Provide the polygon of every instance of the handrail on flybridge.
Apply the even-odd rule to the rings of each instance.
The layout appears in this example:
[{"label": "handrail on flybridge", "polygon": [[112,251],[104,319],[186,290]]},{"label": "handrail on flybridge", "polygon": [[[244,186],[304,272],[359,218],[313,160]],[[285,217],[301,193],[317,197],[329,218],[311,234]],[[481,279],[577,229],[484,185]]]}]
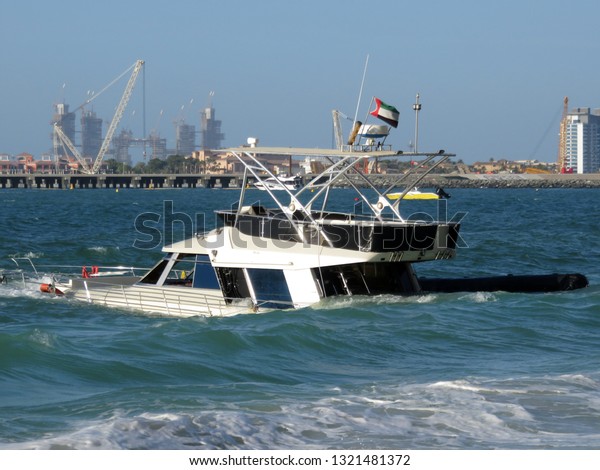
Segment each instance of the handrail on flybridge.
[{"label": "handrail on flybridge", "polygon": [[[405,195],[439,165],[455,155],[441,150],[435,153],[407,153],[378,150],[366,151],[359,148],[352,151],[292,148],[242,147],[229,150],[245,167],[242,189],[237,210],[239,215],[243,206],[249,173],[259,182],[263,182],[268,178],[275,184],[279,184],[282,191],[276,191],[290,198],[288,203],[281,202],[282,195],[275,194],[266,183],[263,188],[297,231],[302,240],[305,241],[303,226],[308,222],[319,230],[319,225],[314,217],[311,206],[325,193],[322,210],[324,212],[328,199],[329,191],[336,182],[342,178],[351,186],[365,203],[377,220],[383,221],[382,213],[387,207],[399,222],[405,222],[399,211],[399,204]],[[324,158],[330,165],[322,172],[316,175],[302,188],[295,193],[291,191],[256,157],[261,154],[272,155],[304,155]],[[418,156],[426,158],[406,173],[399,176],[392,184],[382,191],[377,188],[369,176],[359,171],[357,167],[370,158],[393,158],[406,157],[413,159]],[[370,202],[364,191],[356,185],[350,175],[357,175],[366,186],[376,194],[375,202]],[[386,196],[400,183],[406,183],[405,188],[398,199],[392,203]],[[308,202],[303,204],[298,197],[308,191],[315,192]],[[300,223],[292,215],[299,210],[303,215],[304,222]],[[437,158],[429,167],[425,167]]]},{"label": "handrail on flybridge", "polygon": [[[283,205],[278,198],[269,187],[268,185],[263,185],[265,189],[294,228],[300,237],[302,242],[306,242],[306,237],[303,228],[293,216],[293,213],[297,210],[301,211],[314,227],[319,227],[310,212],[284,184],[278,180],[274,174],[270,171],[252,154],[246,151],[242,153],[251,160],[252,164],[242,158],[240,153],[232,152],[235,156],[245,167],[244,177],[237,212],[238,217],[242,208],[247,184],[247,173],[248,171],[260,182],[264,181],[263,176],[259,172],[265,172],[269,178],[273,178],[276,184],[280,184],[282,188],[290,198],[290,202],[287,206]],[[327,236],[323,234],[324,239],[331,245],[331,242]]]}]

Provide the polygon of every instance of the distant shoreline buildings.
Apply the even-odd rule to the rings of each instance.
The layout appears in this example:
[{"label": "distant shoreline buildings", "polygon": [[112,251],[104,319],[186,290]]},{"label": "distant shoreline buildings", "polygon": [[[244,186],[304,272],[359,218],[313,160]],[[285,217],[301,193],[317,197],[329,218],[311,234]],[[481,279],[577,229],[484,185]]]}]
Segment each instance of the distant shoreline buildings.
[{"label": "distant shoreline buildings", "polygon": [[[222,148],[225,136],[221,131],[222,122],[216,119],[215,108],[210,104],[201,112],[200,123],[200,131],[196,132],[196,126],[188,124],[182,119],[175,122],[176,143],[174,149],[167,149],[167,140],[153,131],[147,138],[136,138],[131,130],[123,128],[112,139],[110,148],[103,160],[105,162],[112,159],[132,167],[131,147],[143,148],[143,155],[146,162],[153,159],[166,160],[169,155],[178,155],[191,158],[194,153]],[[51,124],[57,124],[87,162],[91,164],[98,154],[103,143],[103,121],[94,111],[82,109],[81,116],[81,131],[76,130],[76,112],[69,110],[69,105],[65,103],[55,104]],[[0,154],[0,172],[5,173],[66,173],[77,172],[81,166],[70,149],[60,143],[53,132],[51,133],[52,149],[37,158],[33,155],[25,152],[18,155]],[[197,136],[200,136],[200,146],[197,145]],[[81,140],[77,139],[77,134],[81,134]]]},{"label": "distant shoreline buildings", "polygon": [[600,109],[576,108],[567,113],[568,99],[565,97],[565,111],[561,122],[560,131],[559,156],[559,168],[562,173],[576,173],[583,174],[600,172]]},{"label": "distant shoreline buildings", "polygon": [[[114,160],[124,166],[133,167],[130,151],[132,147],[143,148],[144,164],[153,159],[166,160],[169,155],[177,155],[190,159],[205,172],[224,173],[237,172],[236,163],[231,157],[220,152],[225,136],[221,130],[222,121],[216,119],[215,109],[211,103],[200,112],[200,131],[196,131],[196,126],[186,123],[184,119],[175,120],[175,132],[176,140],[174,149],[167,148],[167,140],[154,131],[144,138],[136,138],[131,130],[123,128],[114,137],[103,161]],[[507,159],[480,161],[469,165],[459,162],[442,172],[491,174],[506,173],[574,173],[583,174],[600,172],[600,110],[580,107],[568,111],[568,98],[565,98],[559,133],[558,160],[555,164],[529,160],[512,161]],[[55,104],[51,124],[57,124],[87,162],[93,162],[103,143],[103,121],[94,111],[80,107],[71,112],[67,103]],[[52,149],[38,158],[26,152],[15,156],[0,153],[0,173],[76,173],[82,168],[70,149],[57,142],[55,133],[51,133]],[[403,169],[382,166],[377,172],[394,172]],[[76,113],[81,110],[80,131],[76,130]],[[275,161],[271,163],[276,173],[282,165]],[[200,145],[196,143],[199,135]],[[79,133],[82,139],[76,138]]]},{"label": "distant shoreline buildings", "polygon": [[[110,149],[105,158],[114,159],[118,162],[132,166],[132,158],[130,154],[131,147],[143,147],[145,159],[157,158],[163,161],[169,155],[191,156],[193,152],[199,150],[218,149],[222,147],[225,136],[221,131],[221,121],[216,119],[215,108],[210,104],[201,112],[200,125],[200,131],[196,132],[196,125],[187,124],[184,119],[178,119],[175,123],[175,149],[167,149],[167,140],[153,130],[148,137],[136,138],[131,130],[123,128],[112,140]],[[98,155],[104,139],[102,130],[103,120],[97,117],[95,112],[83,109],[81,117],[81,144],[77,144],[76,117],[75,112],[69,112],[69,104],[61,103],[54,106],[55,110],[51,124],[56,123],[75,146],[79,148],[82,158],[93,159]],[[56,157],[74,157],[73,153],[63,146],[53,141],[53,152]],[[197,135],[200,135],[200,146],[197,145]]]}]

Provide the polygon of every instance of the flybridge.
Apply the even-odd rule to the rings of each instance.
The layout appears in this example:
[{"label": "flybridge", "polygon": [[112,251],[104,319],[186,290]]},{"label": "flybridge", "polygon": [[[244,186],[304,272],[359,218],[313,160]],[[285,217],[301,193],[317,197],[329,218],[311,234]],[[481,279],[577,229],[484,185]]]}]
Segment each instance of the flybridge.
[{"label": "flybridge", "polygon": [[[401,259],[412,262],[450,258],[454,256],[459,228],[459,222],[411,222],[404,219],[400,212],[401,197],[392,201],[388,196],[397,185],[409,180],[411,187],[418,183],[428,172],[453,155],[443,152],[420,154],[409,154],[409,158],[425,157],[422,164],[415,167],[407,174],[401,175],[387,188],[381,191],[361,169],[367,160],[378,158],[407,158],[402,152],[364,147],[355,147],[349,151],[297,148],[242,147],[226,149],[244,165],[245,171],[238,205],[236,209],[216,211],[225,224],[251,237],[286,240],[306,246],[314,245],[363,253],[379,253],[384,260]],[[310,179],[304,187],[294,191],[285,186],[261,161],[260,155],[286,155],[320,157],[324,163],[324,170]],[[354,201],[367,208],[367,213],[353,211],[337,212],[331,210],[329,206],[331,190],[341,181],[355,190]],[[275,206],[264,206],[252,200],[257,194],[246,191],[251,177],[260,183],[269,179],[272,185],[264,187]]]},{"label": "flybridge", "polygon": [[[231,148],[223,150],[234,155],[244,166],[244,175],[238,210],[245,206],[246,189],[249,185],[250,176],[259,182],[266,180],[278,181],[275,175],[260,160],[259,156],[264,155],[319,157],[324,162],[325,170],[311,178],[304,187],[297,191],[291,191],[282,184],[279,188],[265,188],[271,198],[293,223],[293,214],[299,211],[308,220],[312,219],[311,213],[315,208],[318,200],[322,202],[321,211],[326,211],[330,190],[341,181],[351,186],[356,192],[356,197],[363,201],[377,220],[384,220],[384,211],[391,213],[395,219],[405,222],[399,210],[399,205],[407,193],[418,184],[435,168],[455,155],[441,150],[435,153],[404,153],[400,151],[384,150],[374,146],[353,145],[341,150],[333,149],[319,149],[284,147],[245,147]],[[391,185],[382,191],[375,185],[370,177],[362,171],[367,161],[377,159],[395,159],[424,158],[408,172],[399,176]],[[388,196],[399,184],[406,188],[402,194],[392,202]],[[364,187],[371,189],[377,196],[370,200],[365,194]]]}]

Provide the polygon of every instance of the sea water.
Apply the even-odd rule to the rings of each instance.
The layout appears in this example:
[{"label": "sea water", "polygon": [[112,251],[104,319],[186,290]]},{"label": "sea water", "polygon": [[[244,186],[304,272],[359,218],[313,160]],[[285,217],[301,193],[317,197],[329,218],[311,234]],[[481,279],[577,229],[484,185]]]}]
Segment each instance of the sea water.
[{"label": "sea water", "polygon": [[[455,189],[447,202],[404,201],[402,211],[423,219],[429,214],[462,220],[461,238],[456,259],[417,265],[419,275],[451,277],[579,272],[589,277],[590,287],[570,292],[531,294],[503,293],[467,293],[331,298],[309,308],[221,318],[172,318],[91,305],[59,297],[51,297],[17,283],[0,286],[0,449],[600,449],[600,190],[526,189]],[[236,190],[11,190],[0,190],[0,268],[15,268],[12,258],[28,257],[37,265],[118,265],[151,267],[161,256],[161,244],[215,224],[212,210],[232,207],[240,192]],[[354,193],[339,188],[330,195],[333,206],[354,205]],[[265,193],[254,195],[266,203]]]}]

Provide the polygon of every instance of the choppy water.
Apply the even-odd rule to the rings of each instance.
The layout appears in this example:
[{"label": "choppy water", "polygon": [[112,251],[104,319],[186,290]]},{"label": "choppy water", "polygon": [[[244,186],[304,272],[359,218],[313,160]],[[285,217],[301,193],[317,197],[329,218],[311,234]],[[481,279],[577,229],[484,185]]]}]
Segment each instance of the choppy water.
[{"label": "choppy water", "polygon": [[[465,246],[454,260],[422,267],[420,275],[470,275],[581,272],[588,276],[591,286],[581,291],[545,294],[478,293],[426,295],[407,298],[392,296],[329,299],[311,308],[229,318],[165,318],[88,305],[61,298],[52,299],[18,285],[0,286],[0,448],[153,449],[456,449],[565,449],[600,448],[600,190],[454,190],[448,204],[449,216],[464,210],[462,234]],[[238,197],[236,191],[191,189],[170,191],[110,190],[45,191],[0,190],[0,266],[11,267],[10,256],[31,256],[39,264],[121,264],[148,266],[161,256],[159,251],[134,249],[136,216],[149,212],[163,213],[163,201],[173,201],[173,210],[191,215],[229,206]],[[431,202],[405,202],[405,211],[437,211]],[[347,190],[337,190],[334,196],[340,205],[353,197]]]}]

